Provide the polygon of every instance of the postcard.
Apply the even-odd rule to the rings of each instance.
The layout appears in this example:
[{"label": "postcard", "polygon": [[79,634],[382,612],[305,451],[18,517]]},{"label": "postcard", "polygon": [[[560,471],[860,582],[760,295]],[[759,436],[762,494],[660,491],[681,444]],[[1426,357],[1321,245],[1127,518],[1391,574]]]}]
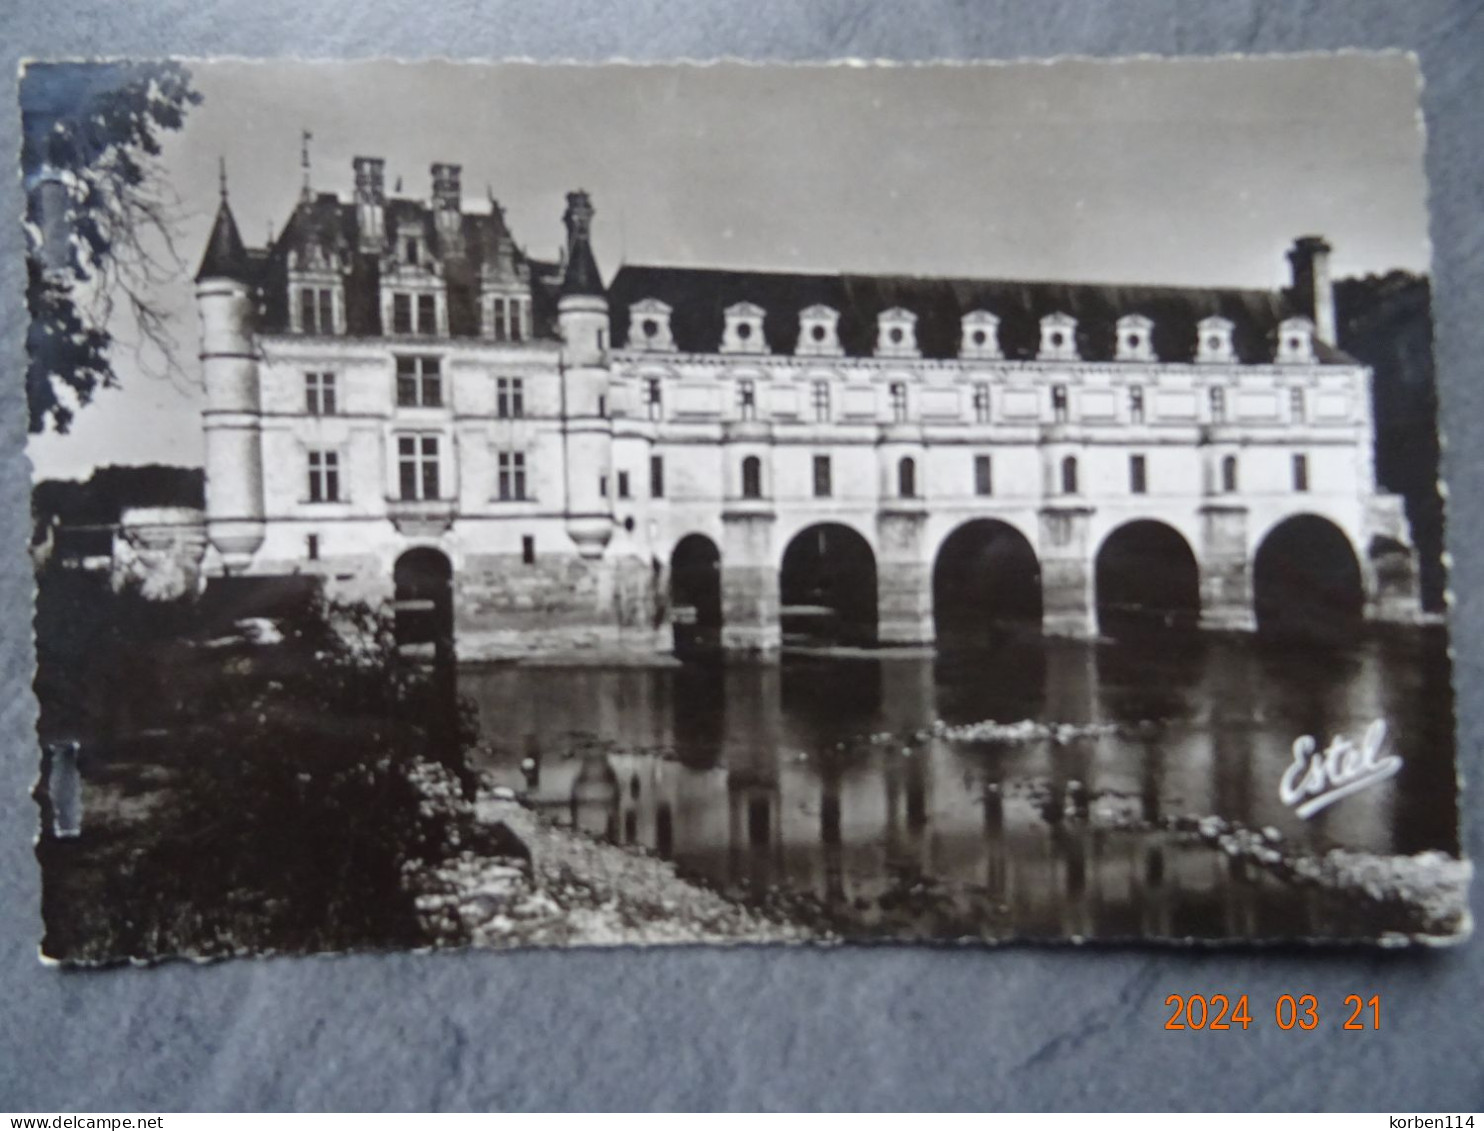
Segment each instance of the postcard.
[{"label": "postcard", "polygon": [[39,729],[35,786],[46,959],[78,965],[374,949],[809,942],[1442,943],[1467,936],[1469,866],[1460,847],[1418,64],[1397,53],[940,65],[603,64],[174,60],[29,62],[22,70]]}]

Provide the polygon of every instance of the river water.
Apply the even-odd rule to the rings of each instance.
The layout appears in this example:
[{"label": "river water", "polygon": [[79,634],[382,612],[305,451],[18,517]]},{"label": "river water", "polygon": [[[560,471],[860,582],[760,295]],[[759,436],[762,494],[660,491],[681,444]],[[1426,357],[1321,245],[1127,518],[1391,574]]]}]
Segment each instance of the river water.
[{"label": "river water", "polygon": [[[1384,856],[1458,850],[1452,704],[1445,636],[1440,629],[1378,630],[1344,648],[1298,648],[1253,637],[1169,633],[1097,644],[1009,636],[993,648],[963,652],[790,654],[776,667],[689,665],[667,668],[464,667],[459,690],[478,706],[485,766],[509,785],[526,790],[551,818],[672,858],[683,871],[749,902],[804,907],[848,938],[1364,938],[1383,927],[1377,908],[1231,857],[1191,831],[1189,818],[1210,817],[1267,833],[1287,856],[1319,855],[1337,847]],[[1280,801],[1278,787],[1298,736],[1359,738],[1376,719],[1384,720],[1402,771],[1301,820]],[[943,730],[988,721],[1007,724],[1030,720],[1064,729],[980,738]]]}]

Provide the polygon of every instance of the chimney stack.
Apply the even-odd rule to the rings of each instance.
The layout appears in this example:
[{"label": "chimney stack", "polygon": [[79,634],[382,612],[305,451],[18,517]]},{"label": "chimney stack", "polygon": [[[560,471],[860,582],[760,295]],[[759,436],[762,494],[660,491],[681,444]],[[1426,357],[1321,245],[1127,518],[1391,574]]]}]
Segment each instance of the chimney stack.
[{"label": "chimney stack", "polygon": [[385,189],[384,178],[384,158],[358,156],[353,159],[355,182],[355,201],[360,247],[362,251],[378,251],[385,244],[384,222]]},{"label": "chimney stack", "polygon": [[431,166],[432,184],[432,200],[435,211],[458,213],[461,207],[461,165],[436,163]]},{"label": "chimney stack", "polygon": [[1330,266],[1331,246],[1320,236],[1305,236],[1298,238],[1288,254],[1292,273],[1292,290],[1297,310],[1313,319],[1316,339],[1332,346],[1337,344],[1337,329],[1335,305]]},{"label": "chimney stack", "polygon": [[385,203],[384,169],[385,163],[383,158],[359,156],[352,159],[355,176],[355,195],[357,203],[366,202],[381,205]]}]

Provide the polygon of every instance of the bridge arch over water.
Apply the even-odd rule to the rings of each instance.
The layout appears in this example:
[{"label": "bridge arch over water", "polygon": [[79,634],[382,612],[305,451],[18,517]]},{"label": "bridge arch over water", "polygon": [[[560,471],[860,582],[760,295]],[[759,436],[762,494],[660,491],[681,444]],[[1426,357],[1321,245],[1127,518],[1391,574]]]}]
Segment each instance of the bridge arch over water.
[{"label": "bridge arch over water", "polygon": [[950,645],[984,643],[1004,628],[1039,627],[1042,619],[1041,573],[1038,558],[1028,538],[1016,526],[994,518],[975,518],[956,526],[941,543],[935,556],[932,574],[932,597],[937,642]]},{"label": "bridge arch over water", "polygon": [[779,571],[779,593],[783,636],[805,642],[871,645],[877,638],[878,584],[876,557],[868,540],[852,527],[832,521],[807,526],[789,541],[783,553]]},{"label": "bridge arch over water", "polygon": [[677,655],[714,651],[720,647],[723,618],[722,597],[721,553],[715,542],[705,534],[691,533],[680,539],[671,554],[669,588],[674,646]]},{"label": "bridge arch over water", "polygon": [[1096,619],[1099,632],[1115,636],[1131,630],[1155,627],[1192,629],[1198,624],[1201,612],[1200,567],[1195,553],[1184,535],[1167,523],[1152,519],[1135,519],[1118,526],[1103,539],[1094,560],[1094,584]]},{"label": "bridge arch over water", "polygon": [[1288,517],[1274,525],[1262,538],[1253,557],[1253,603],[1258,631],[1274,635],[1331,638],[1347,636],[1359,630],[1366,608],[1366,587],[1361,563],[1349,536],[1337,523],[1320,515],[1307,513]]}]

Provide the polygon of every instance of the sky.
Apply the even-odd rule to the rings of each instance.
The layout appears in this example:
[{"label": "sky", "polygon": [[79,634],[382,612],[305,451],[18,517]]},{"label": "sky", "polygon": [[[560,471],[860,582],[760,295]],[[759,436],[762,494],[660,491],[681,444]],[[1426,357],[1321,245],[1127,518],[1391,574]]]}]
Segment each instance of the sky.
[{"label": "sky", "polygon": [[1429,267],[1417,68],[1406,55],[1350,55],[957,65],[608,65],[188,62],[204,101],[166,141],[161,171],[180,202],[178,230],[184,268],[159,297],[170,310],[187,382],[143,372],[126,346],[114,356],[122,388],[104,391],[80,411],[69,435],[31,438],[34,478],[79,477],[106,463],[201,463],[200,395],[192,279],[218,203],[218,160],[226,161],[231,205],[246,243],[258,247],[284,222],[299,195],[301,130],[309,130],[312,187],[350,197],[354,155],[385,157],[388,188],[426,199],[434,161],[462,164],[465,210],[487,212],[489,192],[503,204],[515,238],[538,258],[557,256],[566,191],[584,187],[595,203],[594,250],[606,276],[625,263],[1139,283],[1278,287],[1287,283],[1286,249],[1299,234],[1321,234],[1331,242],[1336,277]]}]

